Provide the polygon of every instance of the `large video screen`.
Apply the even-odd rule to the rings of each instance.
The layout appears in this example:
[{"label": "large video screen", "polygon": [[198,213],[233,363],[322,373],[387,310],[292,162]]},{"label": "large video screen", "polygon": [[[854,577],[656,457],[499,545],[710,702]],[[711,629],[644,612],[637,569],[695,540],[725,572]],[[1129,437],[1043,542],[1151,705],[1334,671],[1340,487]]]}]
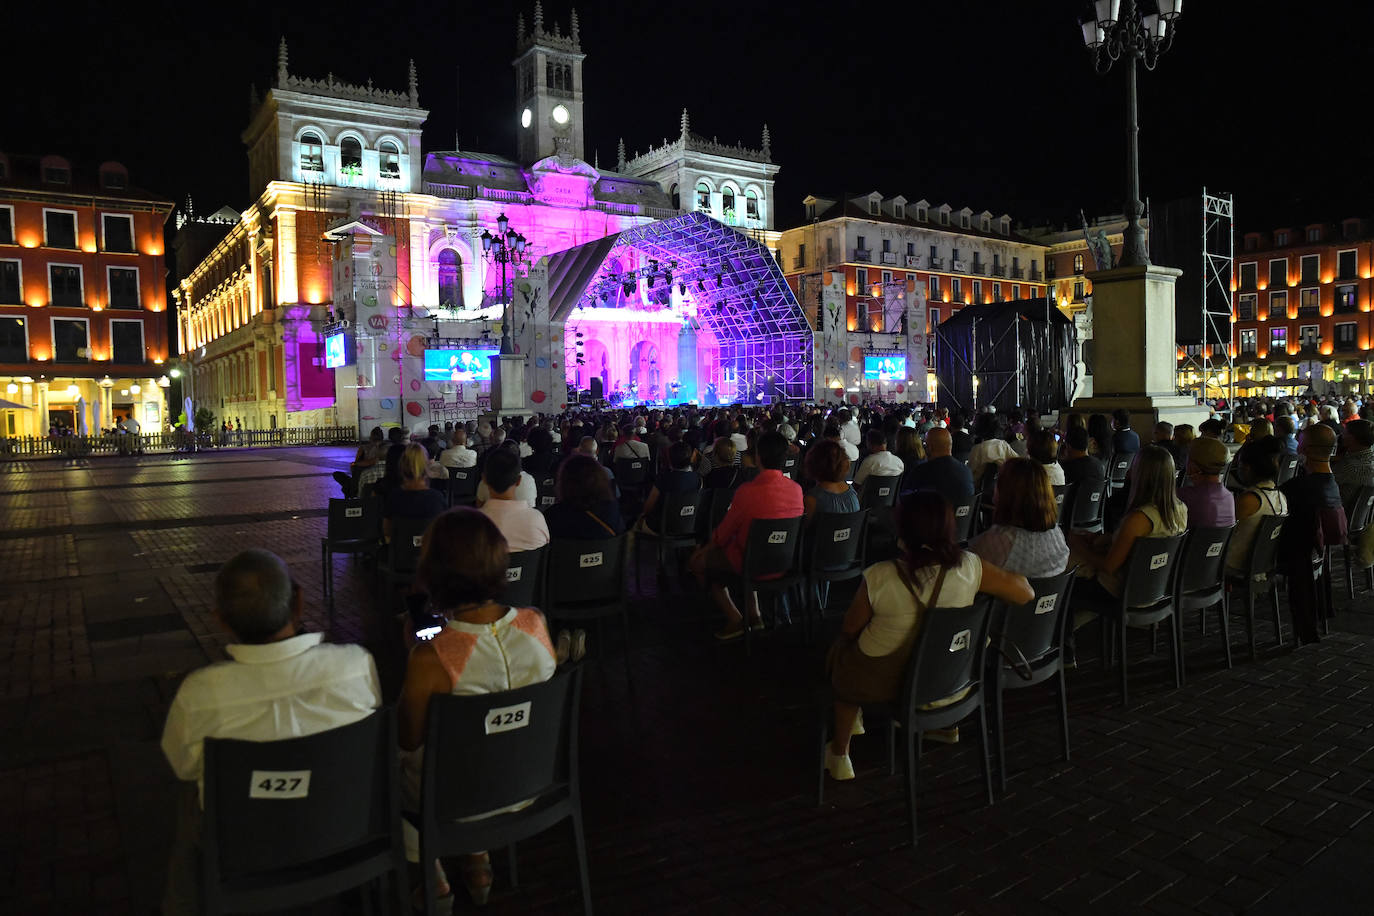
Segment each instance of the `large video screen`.
[{"label": "large video screen", "polygon": [[350,364],[350,349],[346,333],[339,332],[329,335],[325,339],[325,368],[334,369]]},{"label": "large video screen", "polygon": [[497,354],[497,350],[427,349],[424,353],[424,379],[428,381],[451,382],[491,381],[490,357]]},{"label": "large video screen", "polygon": [[864,378],[882,381],[906,381],[906,356],[864,356]]}]

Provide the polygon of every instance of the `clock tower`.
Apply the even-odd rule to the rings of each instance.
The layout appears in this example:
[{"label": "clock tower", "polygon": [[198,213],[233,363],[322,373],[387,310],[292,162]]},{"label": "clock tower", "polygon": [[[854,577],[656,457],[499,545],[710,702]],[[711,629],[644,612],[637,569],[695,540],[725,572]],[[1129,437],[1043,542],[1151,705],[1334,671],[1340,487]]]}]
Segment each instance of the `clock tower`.
[{"label": "clock tower", "polygon": [[536,0],[532,29],[527,32],[522,14],[517,21],[517,55],[513,63],[516,75],[516,111],[519,161],[526,166],[556,153],[579,160],[584,159],[582,65],[585,56],[580,48],[578,15],[572,10],[569,35],[562,35],[557,24],[546,31],[541,3]]}]

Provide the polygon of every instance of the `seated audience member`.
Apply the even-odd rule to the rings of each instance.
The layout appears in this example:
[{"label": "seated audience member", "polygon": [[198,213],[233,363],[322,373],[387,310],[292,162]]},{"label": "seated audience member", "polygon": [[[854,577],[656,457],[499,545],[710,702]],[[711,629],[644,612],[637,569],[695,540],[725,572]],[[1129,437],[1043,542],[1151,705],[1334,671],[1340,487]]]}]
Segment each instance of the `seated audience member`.
[{"label": "seated audience member", "polygon": [[625,526],[616,500],[613,495],[609,480],[598,462],[586,455],[574,455],[563,462],[558,471],[556,489],[558,502],[547,508],[545,515],[551,539],[597,540],[615,537],[623,533]]},{"label": "seated audience member", "polygon": [[972,542],[968,548],[989,563],[1028,578],[1044,578],[1064,572],[1069,553],[1059,522],[1052,486],[1042,464],[1031,458],[1017,458],[1004,463],[997,479],[991,527]]},{"label": "seated audience member", "polygon": [[[840,635],[827,660],[835,697],[833,738],[826,749],[825,766],[832,778],[845,781],[855,776],[849,753],[850,737],[855,733],[863,705],[895,701],[926,614],[940,609],[969,607],[979,593],[987,593],[1010,604],[1022,604],[1035,596],[1025,577],[1005,571],[958,546],[953,512],[948,502],[936,493],[920,491],[903,496],[896,515],[903,556],[869,567],[845,617]],[[956,727],[939,733],[924,732],[926,738],[951,742],[959,738]],[[948,705],[964,697],[966,690],[931,705]]]},{"label": "seated audience member", "polygon": [[901,459],[888,450],[886,436],[882,430],[876,427],[869,429],[865,439],[868,454],[860,464],[854,476],[854,486],[861,488],[869,476],[886,477],[900,477],[905,469]]},{"label": "seated audience member", "polygon": [[613,459],[620,459],[649,458],[649,448],[638,436],[637,429],[633,423],[625,423],[620,426],[620,434],[615,444],[613,454]]},{"label": "seated audience member", "polygon": [[1106,466],[1102,459],[1089,454],[1090,440],[1086,428],[1079,426],[1071,426],[1065,434],[1064,453],[1060,463],[1066,484],[1079,484],[1079,490],[1102,490],[1106,480]]},{"label": "seated audience member", "polygon": [[[516,490],[516,498],[522,501],[532,508],[537,508],[538,502],[538,494],[536,481],[532,476],[522,470]],[[475,503],[478,508],[482,507],[491,496],[485,480],[479,481],[475,497]],[[517,443],[510,441],[494,446],[483,457],[483,462],[489,461],[498,449],[507,449],[517,456],[517,462],[519,458]]]},{"label": "seated audience member", "polygon": [[1346,518],[1337,484],[1331,470],[1331,458],[1336,446],[1336,435],[1329,425],[1319,422],[1310,424],[1304,431],[1300,445],[1305,464],[1305,472],[1285,482],[1280,489],[1288,503],[1289,517],[1282,530],[1279,545],[1279,567],[1287,579],[1289,603],[1295,635],[1303,643],[1319,642],[1315,584],[1311,574],[1313,561],[1322,554],[1326,546],[1344,543],[1346,536]]},{"label": "seated audience member", "polygon": [[467,447],[467,434],[465,428],[457,427],[452,431],[450,439],[450,447],[440,453],[440,463],[451,469],[462,469],[475,467],[477,462],[477,454],[475,450]]},{"label": "seated audience member", "polygon": [[557,462],[552,432],[542,427],[536,427],[528,432],[527,441],[532,453],[521,461],[523,470],[537,480],[553,475]]},{"label": "seated audience member", "polygon": [[[951,436],[951,454],[954,459],[965,464],[969,461],[974,443],[974,439],[971,430],[971,423],[968,413],[964,411],[960,411],[948,422],[936,420],[936,428],[947,428]],[[943,408],[937,415],[944,412]]]},{"label": "seated audience member", "polygon": [[401,486],[400,463],[406,447],[398,430],[393,429],[391,433],[398,433],[392,439],[387,447],[380,473],[370,475],[365,471],[359,487],[359,495],[364,498],[374,494],[384,501],[391,490]]},{"label": "seated audience member", "polygon": [[1220,440],[1225,432],[1226,424],[1220,418],[1212,417],[1198,425],[1198,430],[1199,438],[1211,438]]},{"label": "seated audience member", "polygon": [[1066,481],[1064,470],[1058,462],[1058,442],[1053,431],[1049,429],[1033,428],[1027,435],[1026,444],[1027,456],[1040,464],[1046,473],[1051,486],[1063,486]]},{"label": "seated audience member", "polygon": [[641,519],[642,526],[652,534],[662,530],[662,499],[669,494],[695,492],[702,487],[701,478],[692,470],[691,463],[693,449],[686,442],[678,441],[673,443],[666,449],[671,469],[657,473],[643,507]]},{"label": "seated audience member", "polygon": [[817,513],[846,513],[857,512],[860,508],[859,496],[846,480],[850,464],[840,443],[834,440],[822,440],[814,445],[808,452],[804,462],[805,476],[816,483],[803,497],[804,513],[809,526]]},{"label": "seated audience member", "polygon": [[1165,421],[1160,421],[1155,424],[1153,444],[1166,449],[1174,460],[1176,467],[1186,467],[1184,463],[1174,436],[1175,430],[1174,425]]},{"label": "seated audience member", "polygon": [[203,777],[203,742],[205,738],[269,741],[305,736],[361,721],[383,703],[374,659],[362,646],[323,643],[323,634],[301,632],[302,594],[282,559],[267,551],[255,549],[239,553],[223,565],[215,576],[212,594],[214,617],[235,641],[225,648],[228,658],[187,674],[171,704],[160,745],[177,778],[189,784],[181,800],[162,910],[169,915],[201,912],[199,888],[201,806],[198,789]]},{"label": "seated audience member", "polygon": [[1273,424],[1275,437],[1279,442],[1282,452],[1288,456],[1296,456],[1298,451],[1294,420],[1291,416],[1286,414],[1276,417]]},{"label": "seated audience member", "polygon": [[989,465],[1000,465],[1003,461],[1017,456],[1011,444],[1006,441],[1007,429],[1007,419],[999,414],[982,414],[980,427],[982,440],[973,446],[969,459],[969,469],[974,482],[981,482]]},{"label": "seated audience member", "polygon": [[1229,456],[1228,448],[1218,440],[1204,439],[1195,442],[1188,452],[1188,463],[1186,473],[1189,485],[1180,489],[1178,495],[1188,509],[1188,525],[1193,528],[1226,527],[1235,523],[1235,497],[1221,482],[1221,476],[1225,471]]},{"label": "seated audience member", "polygon": [[[508,547],[494,522],[477,510],[456,507],[439,517],[425,535],[417,569],[417,582],[427,593],[431,608],[447,619],[444,627],[432,640],[418,642],[411,651],[396,711],[402,770],[402,804],[408,811],[418,811],[428,710],[431,698],[437,695],[498,693],[549,680],[556,668],[556,656],[545,619],[536,609],[511,607],[501,601],[509,559]],[[473,850],[461,863],[463,882],[475,904],[485,904],[494,878],[486,851]],[[404,824],[408,860],[418,863],[418,834],[407,820]],[[439,896],[447,897],[451,890],[438,861],[432,864],[439,872]],[[488,814],[506,813],[529,805],[526,801]],[[518,462],[518,453],[511,451],[511,458]]]},{"label": "seated audience member", "polygon": [[520,460],[511,448],[493,450],[487,460],[482,475],[489,497],[479,510],[496,524],[511,551],[534,550],[548,543],[550,539],[549,529],[544,515],[517,497],[518,485],[521,477]]},{"label": "seated audience member", "polygon": [[905,474],[903,487],[914,490],[933,490],[940,493],[954,506],[972,503],[974,493],[973,479],[968,467],[951,456],[952,440],[949,430],[935,427],[927,433],[925,446],[928,460]]},{"label": "seated audience member", "polygon": [[858,445],[850,442],[842,435],[841,428],[833,422],[825,425],[823,432],[823,439],[833,439],[839,442],[847,458],[851,463],[857,461],[859,457]]},{"label": "seated audience member", "polygon": [[709,468],[703,475],[703,486],[707,489],[732,489],[742,483],[741,468],[737,461],[737,454],[733,440],[724,436],[717,439],[708,454],[703,457],[701,464]]},{"label": "seated audience member", "polygon": [[429,519],[443,512],[448,507],[444,492],[431,488],[427,474],[428,457],[422,445],[412,444],[405,447],[399,464],[401,485],[390,491],[385,498],[383,513],[383,530],[386,537],[390,541],[395,518]]},{"label": "seated audience member", "polygon": [[921,433],[914,427],[905,425],[897,431],[895,456],[902,461],[905,473],[926,459],[926,454],[921,439]]},{"label": "seated audience member", "polygon": [[346,498],[358,495],[364,482],[371,484],[384,473],[384,464],[387,448],[381,427],[373,427],[368,440],[360,446],[351,465],[349,474],[337,471],[332,475],[340,485]]},{"label": "seated audience member", "polygon": [[1090,440],[1089,453],[1100,460],[1105,464],[1110,460],[1112,453],[1112,440],[1113,432],[1111,420],[1104,414],[1095,413],[1090,415],[1087,421],[1087,428]]},{"label": "seated audience member", "polygon": [[1114,430],[1112,437],[1112,452],[1114,456],[1135,455],[1140,449],[1141,445],[1139,435],[1132,429],[1130,412],[1124,408],[1118,408],[1112,413]]},{"label": "seated audience member", "polygon": [[1175,536],[1187,529],[1188,509],[1176,496],[1176,472],[1169,452],[1151,444],[1141,450],[1136,460],[1134,489],[1127,514],[1114,535],[1094,535],[1070,532],[1071,561],[1080,565],[1080,575],[1094,576],[1093,580],[1077,584],[1074,597],[1076,605],[1081,598],[1086,603],[1108,603],[1119,597],[1122,585],[1121,570],[1137,539]]},{"label": "seated audience member", "polygon": [[1175,447],[1171,450],[1171,454],[1174,458],[1176,467],[1187,467],[1188,450],[1197,437],[1193,424],[1178,424],[1174,428],[1173,442]]},{"label": "seated audience member", "polygon": [[862,441],[862,436],[857,417],[847,408],[840,408],[834,415],[834,421],[843,439],[855,448],[856,452]]},{"label": "seated audience member", "polygon": [[1275,436],[1262,446],[1251,450],[1243,456],[1237,454],[1238,476],[1245,489],[1235,496],[1236,529],[1228,546],[1226,562],[1228,571],[1241,574],[1247,570],[1250,554],[1259,525],[1265,517],[1288,515],[1287,499],[1277,486],[1278,466],[1282,445]]},{"label": "seated audience member", "polygon": [[[708,543],[694,552],[691,562],[692,572],[709,587],[713,599],[726,618],[726,626],[715,635],[722,641],[736,638],[743,634],[744,620],[723,581],[740,573],[750,525],[755,519],[786,519],[804,516],[804,506],[800,486],[780,473],[787,453],[786,440],[778,433],[768,433],[760,437],[757,449],[761,470],[757,477],[739,486],[727,512]],[[750,626],[762,627],[757,605],[750,609]]]},{"label": "seated audience member", "polygon": [[1374,486],[1374,425],[1369,420],[1351,419],[1345,424],[1342,438],[1344,451],[1332,464],[1332,471],[1343,503],[1350,505],[1359,487]]}]

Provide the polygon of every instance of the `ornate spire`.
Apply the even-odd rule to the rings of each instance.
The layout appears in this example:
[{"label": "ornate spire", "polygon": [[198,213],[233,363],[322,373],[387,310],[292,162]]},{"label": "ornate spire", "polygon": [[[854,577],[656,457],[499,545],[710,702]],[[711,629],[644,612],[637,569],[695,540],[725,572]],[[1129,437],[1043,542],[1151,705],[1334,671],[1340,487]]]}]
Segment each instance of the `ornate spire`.
[{"label": "ornate spire", "polygon": [[600,168],[599,163],[599,149],[594,152],[594,162],[593,167],[599,171]]},{"label": "ornate spire", "polygon": [[580,43],[579,34],[579,18],[575,6],[571,12],[571,39],[575,45]]},{"label": "ornate spire", "polygon": [[681,114],[680,123],[681,138],[686,139],[689,135],[689,117],[687,108],[684,107]]},{"label": "ornate spire", "polygon": [[626,162],[625,145],[622,136],[619,140],[617,150],[617,154],[618,158],[617,163],[617,171],[623,171],[626,166]]},{"label": "ornate spire", "polygon": [[288,53],[286,40],[283,34],[280,40],[278,54],[277,85],[280,87],[284,86],[288,78]]},{"label": "ornate spire", "polygon": [[764,157],[771,160],[771,137],[769,129],[766,122],[763,127],[762,138],[762,152]]},{"label": "ornate spire", "polygon": [[418,94],[418,79],[416,67],[413,58],[409,59],[408,76],[408,91],[410,104],[414,107],[418,107],[419,103]]},{"label": "ornate spire", "polygon": [[533,33],[536,38],[543,33],[543,15],[542,4],[540,0],[536,0],[534,9],[533,28]]}]

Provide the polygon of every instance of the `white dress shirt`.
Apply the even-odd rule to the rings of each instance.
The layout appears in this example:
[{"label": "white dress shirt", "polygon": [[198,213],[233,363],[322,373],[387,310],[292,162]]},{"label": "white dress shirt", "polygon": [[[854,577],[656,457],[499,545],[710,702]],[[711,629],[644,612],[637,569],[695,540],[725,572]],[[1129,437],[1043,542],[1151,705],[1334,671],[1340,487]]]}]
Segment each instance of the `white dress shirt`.
[{"label": "white dress shirt", "polygon": [[884,449],[870,454],[863,460],[855,474],[853,483],[856,488],[860,488],[869,476],[901,476],[904,470],[904,462],[892,452]]},{"label": "white dress shirt", "polygon": [[[538,497],[537,484],[531,475],[522,470],[515,492],[515,499],[525,502],[531,508],[538,508]],[[484,479],[479,482],[475,496],[477,504],[484,505],[490,498],[490,491]]]},{"label": "white dress shirt", "polygon": [[381,692],[374,658],[360,645],[323,643],[322,633],[309,633],[262,645],[230,645],[225,648],[231,659],[194,671],[186,677],[172,702],[162,736],[162,750],[179,779],[201,783],[203,772],[203,740],[208,737],[258,741],[269,741],[310,735],[359,721],[382,704]]},{"label": "white dress shirt", "polygon": [[841,438],[857,448],[862,442],[862,434],[858,422],[852,418],[850,421],[840,428]]},{"label": "white dress shirt", "polygon": [[976,486],[980,482],[985,469],[988,464],[1002,464],[1006,459],[1018,457],[1011,444],[1002,439],[988,439],[974,445],[971,451],[969,459],[969,468]]},{"label": "white dress shirt", "polygon": [[449,468],[468,468],[475,467],[477,456],[475,450],[462,446],[454,446],[443,451],[440,456],[440,463]]}]

